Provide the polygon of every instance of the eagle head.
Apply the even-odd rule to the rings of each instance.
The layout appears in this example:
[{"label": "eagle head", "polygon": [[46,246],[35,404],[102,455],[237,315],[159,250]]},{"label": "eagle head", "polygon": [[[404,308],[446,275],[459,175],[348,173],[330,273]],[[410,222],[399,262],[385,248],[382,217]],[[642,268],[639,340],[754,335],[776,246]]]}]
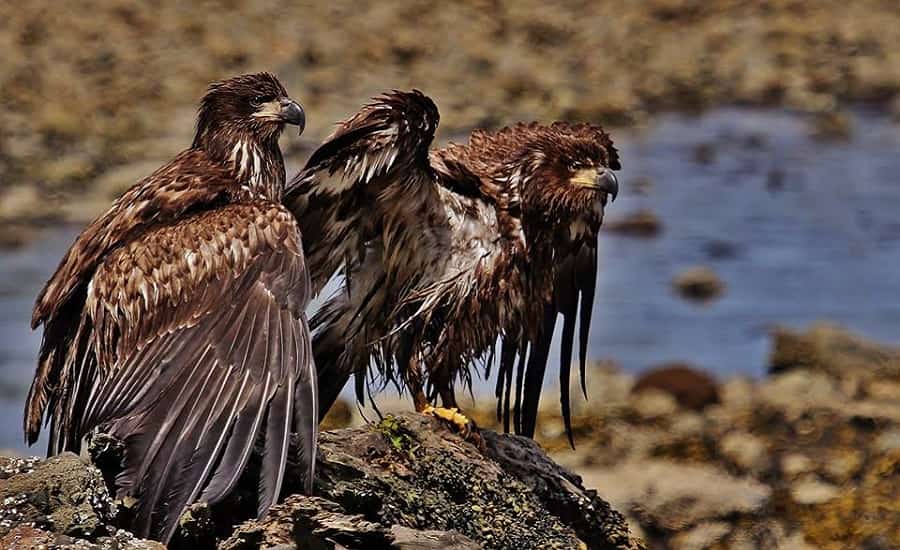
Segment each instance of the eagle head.
[{"label": "eagle head", "polygon": [[516,163],[520,168],[523,204],[526,215],[539,217],[554,224],[570,225],[574,228],[581,227],[599,227],[606,204],[616,198],[618,191],[618,182],[614,172],[621,168],[618,153],[610,137],[600,126],[588,124],[573,124],[558,122],[548,126],[534,124],[527,126],[523,134],[527,136],[524,140]]},{"label": "eagle head", "polygon": [[274,75],[264,72],[236,76],[210,85],[200,104],[197,127],[194,146],[202,146],[203,142],[228,134],[245,136],[263,141],[278,138],[286,123],[299,126],[301,134],[305,126],[305,113],[301,106],[289,97],[285,89]]}]

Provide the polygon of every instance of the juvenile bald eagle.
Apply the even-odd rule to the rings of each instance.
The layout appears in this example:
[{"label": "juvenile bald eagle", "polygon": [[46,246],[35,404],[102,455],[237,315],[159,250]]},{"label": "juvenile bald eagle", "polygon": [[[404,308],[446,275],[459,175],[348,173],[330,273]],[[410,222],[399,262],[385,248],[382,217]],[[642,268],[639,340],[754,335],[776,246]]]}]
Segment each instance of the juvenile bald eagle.
[{"label": "juvenile bald eagle", "polygon": [[273,75],[263,73],[239,76],[211,85],[200,106],[193,145],[127,191],[78,237],[37,299],[31,326],[45,326],[38,366],[26,406],[24,427],[28,443],[36,442],[44,417],[50,424],[49,454],[79,450],[83,438],[98,429],[125,441],[124,471],[116,479],[118,498],[136,498],[133,529],[140,536],[169,540],[185,507],[197,500],[215,502],[231,491],[242,472],[258,437],[265,443],[257,509],[261,515],[278,499],[292,427],[302,435],[301,462],[307,466],[307,487],[311,484],[317,432],[316,380],[305,310],[309,294],[309,280],[296,220],[280,203],[286,175],[278,139],[286,123],[304,126],[304,113]]},{"label": "juvenile bald eagle", "polygon": [[357,399],[365,400],[365,378],[370,371],[410,389],[417,411],[432,410],[427,401],[439,395],[445,408],[455,408],[454,382],[471,382],[470,368],[481,360],[490,370],[496,341],[501,340],[497,389],[498,415],[509,430],[511,408],[516,432],[532,437],[551,340],[558,315],[562,314],[561,407],[570,434],[569,386],[576,322],[579,328],[582,385],[597,266],[597,236],[607,201],[617,195],[618,154],[608,134],[598,126],[586,124],[520,124],[494,132],[474,131],[468,144],[428,151],[438,122],[438,109],[427,96],[415,91],[387,93],[341,124],[309,160],[302,172],[289,184],[284,203],[297,217],[305,236],[314,293],[318,293],[336,271],[344,275],[344,287],[313,318],[313,348],[320,379],[320,414],[328,409],[351,374],[356,373]]}]

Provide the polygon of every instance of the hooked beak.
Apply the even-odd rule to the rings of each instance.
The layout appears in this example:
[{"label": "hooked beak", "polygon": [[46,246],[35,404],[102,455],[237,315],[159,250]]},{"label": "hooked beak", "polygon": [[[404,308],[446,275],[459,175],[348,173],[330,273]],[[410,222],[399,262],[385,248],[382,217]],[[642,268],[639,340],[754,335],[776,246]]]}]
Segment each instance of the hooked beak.
[{"label": "hooked beak", "polygon": [[618,192],[618,182],[616,177],[612,170],[608,169],[604,169],[599,171],[596,178],[595,183],[597,189],[608,194],[612,203],[616,199]]},{"label": "hooked beak", "polygon": [[305,127],[306,119],[304,109],[296,102],[289,98],[282,98],[280,101],[280,118],[286,123],[295,125],[299,127],[299,132],[301,135]]}]

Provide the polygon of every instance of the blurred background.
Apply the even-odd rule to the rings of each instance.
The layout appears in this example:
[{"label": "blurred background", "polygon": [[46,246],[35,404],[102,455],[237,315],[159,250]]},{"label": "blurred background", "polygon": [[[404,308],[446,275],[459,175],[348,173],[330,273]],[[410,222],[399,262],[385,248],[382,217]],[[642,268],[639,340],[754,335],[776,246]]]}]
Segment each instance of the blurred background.
[{"label": "blurred background", "polygon": [[[159,2],[143,6],[124,0],[83,1],[67,4],[0,1],[0,358],[0,450],[42,454],[22,444],[20,419],[41,336],[27,329],[32,301],[79,230],[126,188],[190,144],[195,106],[208,83],[243,71],[274,71],[307,110],[308,128],[301,138],[287,132],[282,141],[291,175],[331,127],[379,91],[417,87],[435,99],[441,113],[438,141],[463,141],[474,126],[492,128],[519,121],[560,119],[601,123],[611,130],[623,162],[620,199],[606,211],[587,400],[576,404],[576,450],[567,447],[552,390],[543,399],[540,441],[622,511],[653,548],[900,548],[900,172],[900,8],[895,0],[819,1],[680,0],[396,2]],[[481,381],[468,408],[481,425],[492,427],[492,381]],[[355,406],[341,402],[325,423],[331,427],[361,420]]]}]

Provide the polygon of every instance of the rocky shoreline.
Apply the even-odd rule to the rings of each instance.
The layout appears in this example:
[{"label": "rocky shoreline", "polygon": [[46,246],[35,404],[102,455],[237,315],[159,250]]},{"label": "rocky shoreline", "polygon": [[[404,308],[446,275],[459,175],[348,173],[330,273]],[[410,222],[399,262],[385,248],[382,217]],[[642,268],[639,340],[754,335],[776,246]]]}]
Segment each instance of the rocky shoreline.
[{"label": "rocky shoreline", "polygon": [[[576,450],[569,449],[554,399],[545,399],[538,439],[556,460],[579,474],[585,482],[629,518],[633,530],[651,546],[682,550],[707,548],[864,549],[881,550],[900,546],[900,349],[879,345],[825,323],[802,331],[776,329],[773,334],[768,377],[755,381],[738,377],[719,384],[714,399],[700,377],[689,392],[674,378],[657,377],[654,382],[620,372],[611,363],[595,364],[588,374],[590,400],[575,405]],[[492,412],[484,410],[479,422],[492,426]]]},{"label": "rocky shoreline", "polygon": [[[239,550],[260,548],[305,549],[388,550],[544,548],[614,550],[644,550],[643,541],[631,535],[625,519],[576,476],[557,465],[530,439],[484,431],[479,444],[464,440],[438,419],[408,413],[356,428],[347,428],[321,433],[315,496],[296,494],[301,476],[290,463],[285,479],[284,493],[289,495],[262,520],[246,519],[255,515],[254,461],[233,495],[213,508],[197,503],[184,514],[170,548]],[[119,526],[128,513],[127,503],[112,500],[104,482],[116,474],[115,446],[106,437],[92,443],[93,460],[103,471],[70,452],[47,460],[28,458],[0,458],[0,548],[27,549],[39,547],[136,550],[162,549],[162,544],[139,539]]]},{"label": "rocky shoreline", "polygon": [[219,6],[167,2],[145,5],[96,0],[69,11],[48,0],[0,5],[0,39],[5,53],[0,63],[0,242],[10,246],[28,240],[36,226],[62,222],[84,223],[102,211],[117,194],[189,143],[194,105],[207,83],[244,70],[275,70],[309,112],[309,128],[303,139],[284,140],[293,159],[321,139],[332,123],[355,111],[368,97],[385,89],[418,87],[435,97],[443,115],[439,139],[457,135],[477,126],[493,127],[514,121],[564,119],[597,121],[608,125],[639,126],[659,111],[703,109],[733,104],[787,107],[811,114],[811,133],[824,138],[843,138],[853,131],[843,108],[861,102],[900,115],[900,13],[890,0],[804,2],[785,0],[747,3],[734,0],[653,0],[648,2],[546,3],[537,0],[424,4],[415,1],[264,4],[242,0]]},{"label": "rocky shoreline", "polygon": [[[775,329],[767,377],[756,381],[737,377],[720,383],[704,373],[676,363],[636,378],[607,362],[592,364],[588,376],[590,401],[573,400],[576,449],[569,448],[555,398],[544,399],[537,440],[548,456],[530,441],[489,431],[496,425],[491,399],[479,399],[480,408],[468,411],[483,429],[483,452],[436,421],[406,412],[364,425],[352,408],[340,402],[325,421],[315,497],[291,496],[266,521],[248,521],[233,529],[218,511],[196,506],[183,520],[184,539],[194,548],[245,548],[295,544],[303,532],[331,548],[478,548],[531,547],[642,548],[686,550],[710,548],[836,549],[859,548],[874,550],[900,548],[900,349],[873,343],[832,325],[819,324],[802,331]],[[110,499],[99,472],[71,454],[46,461],[25,458],[4,459],[0,468],[0,546],[15,537],[83,548],[157,548],[115,527],[116,504]],[[239,493],[224,517],[250,517],[246,499]],[[408,410],[405,400],[382,408]],[[106,474],[114,461],[100,460]],[[45,472],[29,482],[27,472]],[[34,479],[44,487],[35,493]]]}]

